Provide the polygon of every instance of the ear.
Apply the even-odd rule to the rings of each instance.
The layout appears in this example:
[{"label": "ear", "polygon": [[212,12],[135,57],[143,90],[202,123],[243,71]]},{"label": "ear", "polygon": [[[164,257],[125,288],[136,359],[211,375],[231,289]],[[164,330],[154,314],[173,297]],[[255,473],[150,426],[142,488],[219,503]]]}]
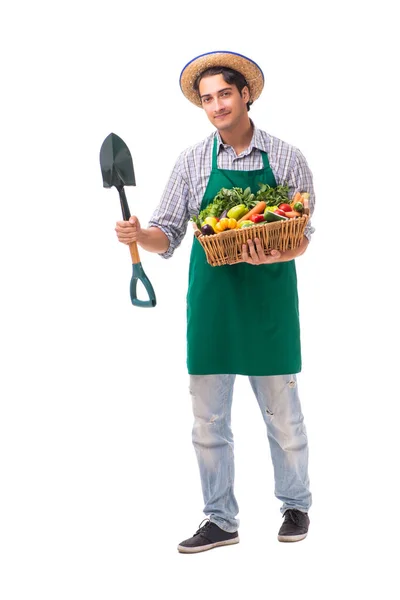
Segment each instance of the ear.
[{"label": "ear", "polygon": [[242,97],[246,104],[250,99],[250,97],[249,88],[246,86],[244,86],[242,89],[241,93]]}]

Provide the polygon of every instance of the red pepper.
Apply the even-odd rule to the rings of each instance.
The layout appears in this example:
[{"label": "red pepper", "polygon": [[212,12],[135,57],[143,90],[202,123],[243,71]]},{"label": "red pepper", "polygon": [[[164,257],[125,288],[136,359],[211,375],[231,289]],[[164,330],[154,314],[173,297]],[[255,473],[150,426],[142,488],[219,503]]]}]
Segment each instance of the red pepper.
[{"label": "red pepper", "polygon": [[259,223],[264,221],[264,217],[263,214],[256,214],[251,216],[251,221],[253,221],[255,223]]}]

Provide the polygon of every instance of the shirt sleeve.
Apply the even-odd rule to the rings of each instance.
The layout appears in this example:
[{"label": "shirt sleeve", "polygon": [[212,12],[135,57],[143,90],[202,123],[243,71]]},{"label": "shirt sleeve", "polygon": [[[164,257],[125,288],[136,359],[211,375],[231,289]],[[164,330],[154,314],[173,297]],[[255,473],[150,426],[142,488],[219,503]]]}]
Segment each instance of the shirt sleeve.
[{"label": "shirt sleeve", "polygon": [[181,243],[185,235],[189,219],[190,218],[188,209],[189,187],[184,175],[183,168],[183,153],[176,162],[158,206],[153,213],[148,224],[148,228],[154,226],[163,231],[168,238],[170,243],[168,250],[164,253],[160,253],[160,256],[167,259],[171,257],[176,249]]},{"label": "shirt sleeve", "polygon": [[296,192],[307,192],[310,194],[309,203],[309,210],[310,218],[306,226],[304,234],[307,238],[310,241],[315,229],[311,224],[311,218],[313,214],[315,206],[315,197],[312,173],[303,154],[296,147],[293,166],[290,172],[288,180],[289,190],[289,197],[292,198]]}]

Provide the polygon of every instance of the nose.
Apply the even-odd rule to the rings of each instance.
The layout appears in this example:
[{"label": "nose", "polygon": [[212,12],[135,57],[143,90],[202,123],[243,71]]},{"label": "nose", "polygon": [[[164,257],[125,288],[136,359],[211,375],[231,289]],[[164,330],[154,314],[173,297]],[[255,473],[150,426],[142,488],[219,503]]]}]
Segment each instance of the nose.
[{"label": "nose", "polygon": [[220,112],[220,110],[224,108],[223,101],[221,99],[217,98],[215,100],[215,112]]}]

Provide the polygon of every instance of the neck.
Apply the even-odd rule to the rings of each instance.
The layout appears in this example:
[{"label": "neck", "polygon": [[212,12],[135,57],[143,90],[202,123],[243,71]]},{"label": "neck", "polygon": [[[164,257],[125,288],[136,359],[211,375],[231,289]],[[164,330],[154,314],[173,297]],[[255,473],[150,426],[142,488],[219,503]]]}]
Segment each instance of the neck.
[{"label": "neck", "polygon": [[247,120],[242,124],[238,124],[234,129],[230,130],[219,130],[220,135],[222,140],[224,144],[227,144],[233,147],[237,155],[238,155],[246,149],[247,149],[250,144],[251,140],[253,136],[253,126],[248,117],[247,116]]}]

